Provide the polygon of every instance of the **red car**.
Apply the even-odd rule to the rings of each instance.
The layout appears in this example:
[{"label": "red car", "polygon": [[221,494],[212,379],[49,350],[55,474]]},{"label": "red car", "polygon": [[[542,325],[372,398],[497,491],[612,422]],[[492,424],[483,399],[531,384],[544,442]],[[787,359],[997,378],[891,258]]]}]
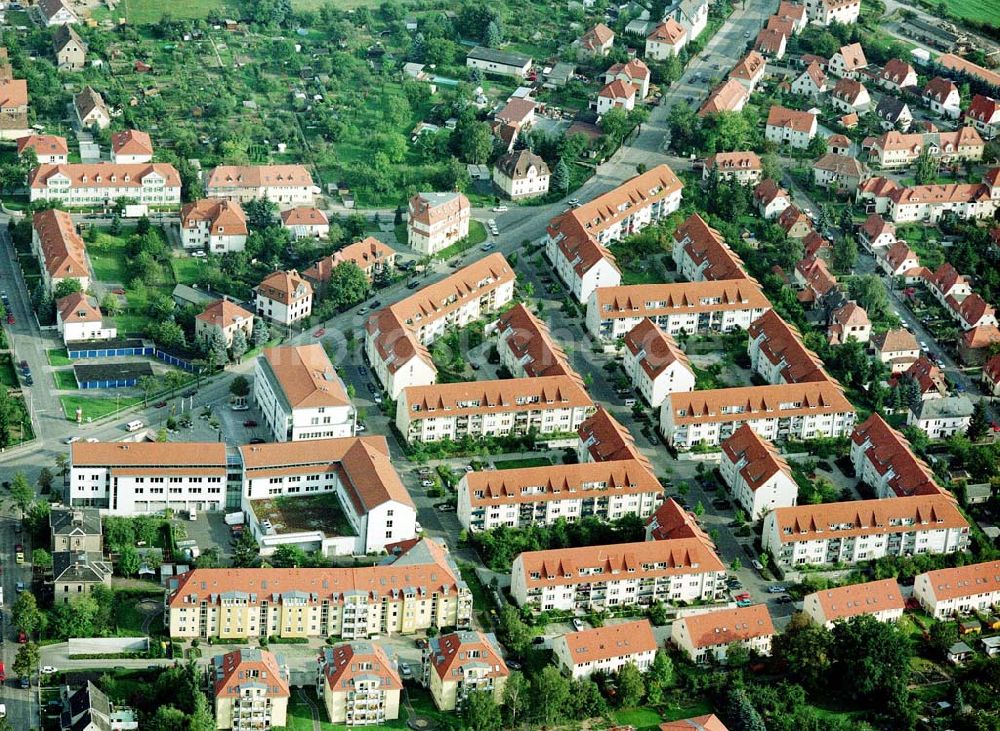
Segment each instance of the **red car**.
[{"label": "red car", "polygon": [[750,600],[751,596],[748,592],[742,592],[733,596],[738,601],[743,601]]},{"label": "red car", "polygon": [[18,643],[23,644],[27,644],[28,642],[28,638],[26,634],[22,631],[20,631],[18,637]]},{"label": "red car", "polygon": [[7,325],[11,325],[15,324],[15,318],[13,314],[8,312],[7,317]]},{"label": "red car", "polygon": [[154,404],[154,407],[158,409],[163,408],[167,406],[167,402],[165,401],[160,401]]},{"label": "red car", "polygon": [[313,337],[318,338],[322,337],[325,333],[325,328],[320,328],[313,333]]}]

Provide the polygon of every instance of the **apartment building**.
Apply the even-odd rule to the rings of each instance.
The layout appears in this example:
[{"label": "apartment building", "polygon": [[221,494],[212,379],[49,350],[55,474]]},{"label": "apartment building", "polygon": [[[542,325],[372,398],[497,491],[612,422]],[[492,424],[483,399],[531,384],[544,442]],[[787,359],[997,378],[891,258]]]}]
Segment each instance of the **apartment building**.
[{"label": "apartment building", "polygon": [[268,199],[283,209],[302,205],[313,206],[315,195],[320,192],[307,168],[302,165],[286,165],[259,165],[237,166],[222,165],[213,169],[208,178],[205,189],[207,198],[223,198],[239,203],[245,203],[257,199]]},{"label": "apartment building", "polygon": [[564,351],[552,338],[547,325],[521,302],[514,306],[501,316],[496,325],[497,348],[501,364],[516,378],[528,378],[563,375],[575,377],[575,373],[569,364]]},{"label": "apartment building", "polygon": [[798,149],[804,149],[808,147],[817,130],[816,116],[812,113],[788,109],[774,104],[769,111],[765,129],[765,139],[778,145],[785,144]]},{"label": "apartment building", "polygon": [[811,593],[803,597],[803,612],[817,625],[832,629],[835,623],[863,615],[872,616],[880,622],[893,622],[901,618],[905,607],[905,600],[895,578],[843,586]]},{"label": "apartment building", "polygon": [[967,549],[969,541],[969,526],[949,495],[919,495],[908,497],[843,502],[780,508],[765,515],[762,534],[763,549],[770,551],[778,565],[785,568],[807,565],[852,564],[888,556],[903,556],[927,553],[940,554],[960,552]]},{"label": "apartment building", "polygon": [[472,532],[486,531],[499,526],[522,528],[532,525],[549,525],[560,519],[572,522],[591,516],[611,521],[627,515],[636,515],[645,518],[652,514],[663,499],[663,488],[645,462],[637,460],[618,460],[593,464],[556,465],[530,468],[477,471],[464,473],[458,485],[457,516],[463,527]]},{"label": "apartment building", "polygon": [[[899,223],[922,221],[934,223],[949,215],[965,220],[993,218],[1000,201],[1000,168],[994,168],[986,173],[981,184],[933,184],[903,188],[887,180],[876,193],[865,195],[859,187],[858,196],[870,198],[875,211],[884,212],[890,220]],[[881,183],[885,179],[872,179]]]},{"label": "apartment building", "polygon": [[424,255],[430,256],[454,244],[468,236],[471,211],[469,201],[461,192],[426,192],[417,194],[410,199],[407,227],[408,241],[409,246]]},{"label": "apartment building", "polygon": [[58,299],[55,304],[56,314],[56,325],[65,343],[92,340],[107,340],[116,338],[117,329],[113,322],[106,322],[96,299],[82,292],[77,292]]},{"label": "apartment building", "polygon": [[960,432],[964,433],[968,429],[974,409],[972,402],[969,398],[963,395],[926,400],[921,400],[917,405],[912,405],[907,413],[907,425],[916,427],[924,431],[930,439],[944,439]]},{"label": "apartment building", "polygon": [[665,333],[646,317],[624,337],[624,356],[623,367],[633,386],[651,406],[658,409],[669,393],[694,390],[696,378],[686,355],[677,345],[673,338]]},{"label": "apartment building", "polygon": [[433,384],[436,378],[436,370],[426,346],[452,328],[461,328],[502,307],[513,300],[515,273],[501,253],[494,253],[474,262],[443,279],[423,288],[412,295],[370,315],[365,329],[365,354],[381,384],[393,399],[397,398],[404,388]]},{"label": "apartment building", "polygon": [[985,142],[973,126],[965,126],[953,131],[904,133],[896,131],[889,131],[873,140],[868,147],[869,153],[869,161],[881,168],[896,169],[909,166],[915,163],[922,153],[926,152],[929,156],[943,163],[949,163],[963,161],[981,161],[985,147]]},{"label": "apartment building", "polygon": [[256,314],[286,327],[306,319],[312,314],[313,290],[309,282],[295,270],[288,271],[276,271],[264,278],[255,289],[255,300]]},{"label": "apartment building", "polygon": [[249,231],[245,215],[239,203],[223,199],[207,198],[185,204],[181,210],[180,221],[181,242],[184,248],[202,248],[215,253],[228,253],[244,250]]},{"label": "apartment building", "polygon": [[726,280],[680,283],[626,285],[596,289],[588,301],[586,317],[587,329],[595,339],[608,343],[623,337],[643,319],[647,317],[668,334],[675,337],[682,331],[688,334],[712,332],[726,332],[736,329],[745,329],[770,308],[770,303],[753,280],[745,278],[736,280]]},{"label": "apartment building", "polygon": [[139,164],[152,162],[154,151],[152,142],[148,133],[133,129],[129,129],[111,134],[111,162],[119,164]]},{"label": "apartment building", "polygon": [[972,125],[985,140],[992,140],[1000,131],[1000,103],[997,99],[976,93],[965,113],[965,122]]},{"label": "apartment building", "polygon": [[282,728],[286,725],[288,701],[290,697],[289,673],[282,657],[260,648],[242,648],[222,655],[215,656],[209,669],[209,678],[213,688],[215,703],[216,729],[221,729],[266,731],[272,728]]},{"label": "apartment building", "polygon": [[741,425],[747,423],[759,434],[770,441],[805,440],[816,438],[847,436],[855,424],[855,411],[837,383],[830,381],[729,388],[670,394],[663,403],[660,412],[660,430],[666,440],[678,450],[687,450],[699,444],[711,446],[719,445]]},{"label": "apartment building", "polygon": [[555,637],[552,642],[553,655],[555,664],[564,674],[575,680],[586,678],[597,672],[613,675],[626,665],[634,665],[640,672],[646,672],[651,666],[658,648],[649,619],[634,621],[568,633]]},{"label": "apartment building", "polygon": [[578,431],[577,455],[580,462],[587,463],[637,459],[648,465],[648,461],[639,450],[630,432],[603,407],[598,405],[594,413],[582,423]]},{"label": "apartment building", "polygon": [[49,517],[49,523],[53,552],[77,552],[100,553],[103,547],[102,538],[102,520],[98,510],[77,508],[52,508]]},{"label": "apartment building", "polygon": [[671,642],[694,662],[700,664],[711,662],[725,663],[728,651],[734,646],[742,647],[757,655],[770,655],[771,642],[775,632],[766,604],[756,604],[751,606],[709,611],[685,616],[674,621],[671,634]]},{"label": "apartment building", "polygon": [[422,676],[424,684],[428,687],[437,708],[443,711],[461,710],[471,692],[486,692],[492,695],[496,704],[501,702],[509,671],[502,657],[496,638],[491,634],[474,631],[460,631],[429,639],[423,655]]},{"label": "apartment building", "polygon": [[743,185],[755,185],[760,182],[763,170],[759,156],[755,152],[749,151],[718,153],[709,156],[704,162],[703,179],[707,179],[715,172],[721,180],[734,180]]},{"label": "apartment building", "polygon": [[225,444],[218,442],[106,442],[100,443],[78,442],[71,445],[69,476],[69,498],[71,506],[97,508],[104,514],[128,516],[138,514],[158,513],[168,509],[176,511],[201,510],[223,510],[226,504],[227,461]]},{"label": "apartment building", "polygon": [[1000,561],[989,561],[975,564],[926,572],[915,576],[914,596],[927,613],[937,619],[947,619],[955,616],[977,612],[989,612],[1000,605]]},{"label": "apartment building", "polygon": [[671,540],[683,538],[696,538],[714,549],[714,543],[699,525],[695,515],[687,511],[673,498],[667,498],[646,522],[645,541],[654,541]]},{"label": "apartment building", "polygon": [[742,424],[721,446],[720,473],[734,499],[754,523],[768,512],[780,507],[791,507],[797,504],[798,488],[787,463],[770,442],[762,438],[747,424]]},{"label": "apartment building", "polygon": [[408,442],[473,439],[491,436],[523,435],[533,430],[539,434],[563,434],[576,431],[594,409],[593,403],[577,376],[545,376],[508,380],[480,381],[405,387],[398,395],[395,425]]},{"label": "apartment building", "polygon": [[725,568],[709,543],[699,537],[675,539],[588,547],[525,552],[516,557],[512,565],[511,594],[517,604],[534,612],[556,610],[584,613],[634,605],[647,606],[657,602],[713,602],[724,592]]},{"label": "apartment building", "polygon": [[727,244],[719,232],[708,225],[701,216],[695,212],[678,227],[673,234],[672,257],[679,273],[690,282],[702,281],[735,280],[747,277],[743,261]]},{"label": "apartment building", "polygon": [[344,384],[321,344],[313,343],[308,345],[266,348],[257,359],[254,374],[253,399],[260,410],[274,440],[279,442],[333,438],[354,436],[356,412]]},{"label": "apartment building", "polygon": [[861,481],[872,487],[879,499],[887,498],[947,494],[936,482],[932,471],[924,461],[917,457],[902,434],[893,428],[877,413],[873,413],[870,417],[856,427],[852,433],[850,455],[855,474]]},{"label": "apartment building", "polygon": [[578,207],[558,215],[550,221],[544,241],[547,255],[560,277],[571,289],[579,302],[586,302],[594,290],[601,287],[617,286],[620,282],[620,274],[606,246],[619,241],[668,216],[679,208],[683,184],[667,165],[660,165],[631,179],[620,186]]},{"label": "apartment building", "polygon": [[398,719],[401,693],[403,687],[395,658],[390,658],[381,645],[368,642],[349,642],[322,648],[319,660],[316,687],[317,695],[323,699],[330,722],[350,727],[379,725]]},{"label": "apartment building", "polygon": [[311,283],[315,292],[321,296],[325,295],[333,270],[342,263],[350,262],[356,265],[363,271],[370,282],[383,275],[390,275],[395,269],[398,255],[393,248],[373,237],[369,236],[362,240],[348,245],[330,255],[319,260],[302,272],[302,276]]},{"label": "apartment building", "polygon": [[806,9],[810,22],[824,26],[828,26],[835,22],[846,25],[857,23],[860,15],[861,0],[806,0]]},{"label": "apartment building", "polygon": [[232,347],[234,337],[237,331],[242,331],[245,341],[249,343],[252,336],[254,320],[253,314],[230,300],[222,299],[209,305],[195,317],[195,340],[200,343],[210,343],[217,333],[221,333],[227,348]]},{"label": "apartment building", "polygon": [[[276,442],[240,446],[242,508],[248,519],[249,526],[265,554],[284,543],[318,546],[325,555],[336,554],[362,555],[383,552],[387,545],[413,539],[416,535],[416,507],[392,464],[387,443],[383,436],[371,436],[289,442]],[[258,500],[286,499],[333,492],[356,535],[350,536],[320,535],[322,531],[302,531],[296,534],[287,527],[277,536],[258,520],[255,505]]]},{"label": "apartment building", "polygon": [[472,596],[457,567],[444,548],[429,539],[422,539],[401,552],[392,563],[353,568],[312,568],[196,569],[169,579],[166,603],[171,638],[212,638],[235,641],[266,636],[323,638],[335,635],[347,640],[363,640],[380,634],[409,634],[432,627],[467,627],[471,621]]},{"label": "apartment building", "polygon": [[175,208],[180,205],[181,180],[179,174],[172,165],[164,163],[126,164],[102,163],[41,164],[30,172],[28,179],[30,201],[47,200],[61,203],[68,207],[110,207],[123,197],[154,208]]},{"label": "apartment building", "polygon": [[828,380],[821,359],[805,346],[797,329],[783,320],[774,310],[768,310],[748,327],[748,352],[752,371],[762,377],[767,383],[772,385],[817,382]]}]

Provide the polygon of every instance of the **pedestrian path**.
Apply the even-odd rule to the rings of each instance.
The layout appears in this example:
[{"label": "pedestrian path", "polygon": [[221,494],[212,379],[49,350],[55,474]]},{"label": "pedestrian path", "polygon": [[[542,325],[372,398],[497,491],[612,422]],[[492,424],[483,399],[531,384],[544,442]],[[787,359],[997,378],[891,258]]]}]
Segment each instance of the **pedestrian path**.
[{"label": "pedestrian path", "polygon": [[312,718],[313,731],[322,731],[321,726],[318,709],[309,696],[302,688],[298,688],[296,691],[300,697],[309,707]]}]

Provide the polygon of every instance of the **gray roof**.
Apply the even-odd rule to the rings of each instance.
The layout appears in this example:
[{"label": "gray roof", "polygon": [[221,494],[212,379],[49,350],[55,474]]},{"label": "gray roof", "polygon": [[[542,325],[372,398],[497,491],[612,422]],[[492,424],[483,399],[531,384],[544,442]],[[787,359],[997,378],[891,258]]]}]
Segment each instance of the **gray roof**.
[{"label": "gray roof", "polygon": [[66,551],[53,553],[53,574],[55,582],[64,582],[101,583],[112,574],[112,565],[104,560],[100,553],[92,552]]},{"label": "gray roof", "polygon": [[88,47],[72,26],[67,24],[58,26],[53,36],[53,46],[57,52],[61,50],[70,42],[75,42],[85,53]]},{"label": "gray roof", "polygon": [[972,402],[965,396],[953,396],[939,399],[929,399],[921,402],[916,413],[917,418],[922,419],[963,418],[972,416],[974,409]]},{"label": "gray roof", "polygon": [[877,106],[876,112],[879,117],[891,121],[896,121],[907,107],[906,103],[896,97],[884,95]]},{"label": "gray roof", "polygon": [[172,298],[178,299],[195,304],[209,304],[217,301],[219,297],[201,290],[182,284],[177,284],[172,292]]},{"label": "gray roof", "polygon": [[523,67],[531,62],[531,58],[521,54],[511,53],[481,46],[475,46],[467,55],[467,57],[488,62],[519,67]]},{"label": "gray roof", "polygon": [[73,508],[53,508],[50,514],[50,528],[53,535],[79,536],[96,535],[102,535],[102,526],[100,514],[97,509]]},{"label": "gray roof", "polygon": [[534,166],[537,170],[539,175],[549,175],[548,166],[542,158],[528,150],[518,150],[501,156],[497,161],[496,166],[499,171],[512,180],[518,180],[525,177],[530,167]]}]

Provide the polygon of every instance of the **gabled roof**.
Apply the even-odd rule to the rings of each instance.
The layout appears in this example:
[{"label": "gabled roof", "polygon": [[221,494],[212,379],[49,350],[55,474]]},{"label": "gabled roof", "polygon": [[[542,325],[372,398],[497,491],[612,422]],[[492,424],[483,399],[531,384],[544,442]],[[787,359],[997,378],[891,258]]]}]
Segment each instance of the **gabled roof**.
[{"label": "gabled roof", "polygon": [[895,238],[896,229],[895,224],[885,219],[878,213],[871,213],[860,227],[860,232],[864,234],[869,241],[873,241],[883,234],[890,234]]},{"label": "gabled roof", "polygon": [[109,579],[112,573],[111,563],[105,560],[101,552],[70,551],[60,551],[52,553],[52,566],[53,581],[63,583],[103,583]]},{"label": "gabled roof", "polygon": [[67,211],[49,209],[33,213],[33,226],[38,238],[43,260],[43,265],[51,278],[89,278],[91,274],[85,250],[85,244],[77,232],[71,216]]},{"label": "gabled roof", "polygon": [[915,336],[910,331],[900,328],[873,335],[871,341],[876,351],[883,354],[902,352],[919,351],[920,349]]},{"label": "gabled roof", "polygon": [[270,368],[289,405],[292,409],[350,406],[351,401],[340,378],[320,343],[296,346],[282,346],[266,348],[261,356]]},{"label": "gabled roof", "polygon": [[388,656],[381,645],[370,642],[350,642],[322,648],[320,661],[322,674],[330,691],[334,693],[350,693],[356,690],[356,681],[375,682],[377,692],[401,691],[403,686],[397,670],[396,662]]},{"label": "gabled roof", "polygon": [[314,207],[308,206],[301,206],[281,211],[280,216],[283,226],[289,227],[296,226],[325,226],[330,223],[325,213]]},{"label": "gabled roof", "polygon": [[915,72],[912,65],[897,58],[893,58],[888,61],[879,75],[881,79],[899,85],[911,74]]},{"label": "gabled roof", "polygon": [[830,622],[847,619],[851,617],[894,610],[901,611],[905,608],[905,601],[895,578],[850,585],[818,591],[805,596],[804,600],[807,605],[812,601],[816,601],[822,611],[825,621]]},{"label": "gabled roof", "polygon": [[460,417],[465,415],[505,413],[528,409],[587,408],[593,405],[591,398],[576,378],[569,376],[545,376],[534,378],[508,379],[409,386],[403,389],[400,399],[404,399],[408,409],[407,416],[412,421],[437,418],[444,414],[450,417]]},{"label": "gabled roof", "polygon": [[76,292],[56,300],[56,309],[59,313],[60,320],[64,325],[68,323],[102,322],[103,318],[101,311],[96,299],[83,292]]},{"label": "gabled roof", "polygon": [[744,422],[764,418],[786,418],[807,414],[838,413],[854,413],[854,408],[844,395],[839,385],[833,381],[826,380],[813,382],[714,389],[690,392],[677,392],[669,394],[662,409],[671,412],[672,423],[678,426],[708,423]]},{"label": "gabled roof", "polygon": [[[743,261],[725,242],[721,234],[709,226],[699,214],[693,214],[675,230],[673,236],[675,243],[682,244],[686,256],[698,267],[704,266],[701,273],[704,280],[735,280],[747,277]],[[735,169],[753,169],[741,166]],[[706,167],[710,164],[706,160]]]},{"label": "gabled roof", "polygon": [[581,443],[588,452],[592,461],[599,462],[634,459],[642,460],[648,465],[648,461],[641,453],[628,429],[618,421],[602,406],[598,406],[595,412],[582,423],[577,432]]},{"label": "gabled roof", "polygon": [[150,136],[145,132],[130,129],[112,134],[111,141],[111,146],[114,153],[118,155],[153,155],[153,147]]},{"label": "gabled roof", "polygon": [[74,102],[78,113],[81,119],[87,116],[95,110],[100,110],[106,116],[110,117],[110,114],[102,96],[88,85],[82,91],[75,95]]},{"label": "gabled roof", "polygon": [[813,163],[814,168],[825,171],[852,178],[860,178],[864,177],[866,171],[863,165],[854,157],[830,153],[826,153],[818,160]]},{"label": "gabled roof", "polygon": [[714,543],[699,525],[694,514],[686,511],[672,497],[668,497],[652,515],[647,519],[646,523],[650,539],[655,541],[694,538],[699,540],[714,550]]},{"label": "gabled roof", "polygon": [[344,262],[351,261],[365,271],[378,262],[394,257],[396,253],[393,248],[373,237],[369,236],[362,240],[348,245],[330,255],[319,260],[302,272],[303,276],[313,282],[328,282],[335,267]]},{"label": "gabled roof", "polygon": [[71,447],[71,462],[74,466],[116,468],[200,469],[205,468],[224,471],[226,466],[226,445],[218,442],[76,442]]},{"label": "gabled roof", "polygon": [[19,155],[29,148],[35,150],[37,156],[48,155],[68,155],[68,145],[65,137],[54,135],[29,135],[17,139],[17,151]]},{"label": "gabled roof", "polygon": [[65,11],[76,17],[76,14],[65,4],[60,0],[38,0],[36,5],[47,20],[51,20],[61,11]]},{"label": "gabled roof", "polygon": [[253,320],[253,314],[235,303],[227,299],[221,299],[207,306],[195,319],[209,325],[220,327],[224,329],[243,321],[249,321]]},{"label": "gabled roof", "polygon": [[659,731],[728,731],[728,729],[722,721],[714,714],[704,715],[660,724]]},{"label": "gabled roof", "polygon": [[788,193],[775,181],[771,179],[766,179],[757,185],[754,191],[754,198],[757,203],[767,206],[777,198],[782,196],[788,199]]},{"label": "gabled roof", "polygon": [[535,102],[529,99],[516,97],[510,99],[502,109],[496,113],[495,119],[517,126],[524,124],[527,119],[533,114],[537,106]]},{"label": "gabled roof", "polygon": [[751,51],[736,64],[730,72],[729,79],[742,79],[748,81],[754,81],[765,72],[766,61],[757,51]]},{"label": "gabled roof", "polygon": [[496,330],[499,338],[521,366],[528,377],[534,377],[556,375],[576,375],[574,370],[569,366],[565,352],[552,338],[547,325],[526,307],[523,303],[519,303],[502,315],[497,322]]},{"label": "gabled roof", "polygon": [[276,271],[265,277],[255,289],[257,293],[267,298],[287,305],[301,298],[312,295],[312,285],[295,270],[288,271]]},{"label": "gabled roof", "polygon": [[940,103],[944,103],[951,94],[959,92],[957,86],[949,79],[938,76],[930,80],[925,86],[922,92],[923,96],[932,98]]},{"label": "gabled roof", "polygon": [[617,63],[613,65],[605,72],[605,76],[614,76],[623,75],[627,76],[629,80],[637,80],[641,81],[650,78],[650,69],[643,60],[638,58],[634,58],[625,63]]},{"label": "gabled roof", "polygon": [[658,646],[648,619],[633,621],[567,633],[556,638],[554,642],[566,642],[570,664],[579,665],[646,653],[655,653]]},{"label": "gabled roof", "polygon": [[281,187],[310,187],[314,185],[312,176],[304,165],[289,164],[291,165],[259,165],[237,166],[221,165],[213,169],[206,184],[206,188],[251,187],[255,188],[272,186]]},{"label": "gabled roof", "polygon": [[675,46],[686,36],[686,31],[673,17],[669,17],[663,22],[659,23],[647,37],[648,41]]},{"label": "gabled roof", "polygon": [[963,346],[969,349],[973,349],[982,348],[1000,342],[1000,328],[993,325],[986,325],[984,326],[977,326],[963,333],[962,338]]},{"label": "gabled roof", "polygon": [[636,86],[629,82],[624,81],[620,79],[615,79],[604,86],[598,93],[599,97],[614,99],[629,99],[634,98],[637,92]]},{"label": "gabled roof", "polygon": [[767,122],[767,126],[785,128],[789,128],[795,131],[808,133],[814,129],[816,119],[815,115],[809,112],[788,109],[777,105],[772,105],[769,111]]},{"label": "gabled roof", "polygon": [[466,668],[479,668],[483,670],[484,677],[497,678],[509,676],[509,671],[502,657],[494,635],[475,631],[464,630],[429,639],[428,654],[431,668],[443,682],[458,682],[463,680]]},{"label": "gabled roof", "polygon": [[615,32],[603,23],[597,23],[581,37],[580,43],[583,48],[590,50],[595,50],[614,40]]},{"label": "gabled roof", "polygon": [[844,68],[848,71],[855,71],[868,65],[863,49],[860,43],[854,43],[840,47],[838,53],[844,61]]},{"label": "gabled roof", "polygon": [[216,699],[237,698],[246,692],[250,691],[268,698],[288,698],[290,694],[288,671],[273,653],[259,648],[243,648],[213,658],[210,674]]},{"label": "gabled roof", "polygon": [[826,75],[818,63],[813,60],[806,68],[801,75],[808,76],[816,87],[818,89],[822,90],[826,82]]},{"label": "gabled roof", "polygon": [[734,465],[742,465],[738,471],[749,490],[754,491],[761,487],[777,474],[783,474],[790,481],[792,480],[790,468],[773,444],[759,436],[748,424],[742,424],[720,445],[724,458]]},{"label": "gabled roof", "polygon": [[181,210],[180,220],[182,228],[195,229],[202,222],[207,222],[210,235],[248,235],[248,228],[246,218],[241,206],[238,202],[215,198],[205,198],[184,205]]},{"label": "gabled roof", "polygon": [[782,376],[788,383],[795,383],[828,380],[819,357],[805,346],[797,329],[788,323],[774,310],[769,310],[760,317],[753,321],[748,329],[748,334],[751,342],[757,342],[761,355],[774,365],[784,364],[781,371]]},{"label": "gabled roof", "polygon": [[77,47],[86,52],[88,45],[70,24],[65,24],[57,27],[53,35],[53,46],[57,53],[70,43],[74,43]]},{"label": "gabled roof", "polygon": [[685,625],[693,647],[699,649],[745,641],[760,637],[771,637],[776,633],[766,604],[756,604],[751,606],[705,612],[686,616],[677,620]]},{"label": "gabled roof", "polygon": [[773,55],[779,54],[786,41],[786,35],[778,30],[766,28],[760,31],[755,39],[754,50]]},{"label": "gabled roof", "polygon": [[70,188],[125,188],[136,189],[141,188],[145,179],[152,174],[163,178],[165,187],[179,189],[181,185],[180,175],[172,165],[167,163],[133,163],[129,164],[102,162],[100,163],[80,163],[42,164],[32,170],[29,176],[28,183],[31,188],[42,189],[48,187],[51,178],[58,176],[68,179]]},{"label": "gabled roof", "polygon": [[989,561],[959,567],[935,570],[923,573],[916,577],[917,581],[926,580],[936,601],[940,601],[985,594],[1000,591],[1000,561]]},{"label": "gabled roof", "polygon": [[769,309],[770,305],[757,283],[748,278],[732,280],[626,285],[596,288],[590,301],[596,306],[602,319],[651,317],[655,315],[670,314],[682,310],[701,312],[718,311]]},{"label": "gabled roof", "polygon": [[690,371],[690,364],[686,355],[676,344],[673,338],[662,330],[648,318],[644,318],[624,338],[624,345],[634,357],[638,358],[641,368],[651,379],[655,379],[669,367],[675,363]]},{"label": "gabled roof", "polygon": [[1000,102],[993,98],[979,94],[975,94],[965,114],[967,119],[970,118],[983,123],[996,123],[1000,118]]},{"label": "gabled roof", "polygon": [[502,155],[495,164],[496,170],[512,180],[520,180],[526,177],[530,168],[535,167],[537,176],[544,177],[550,174],[549,168],[545,161],[539,156],[527,149],[521,149]]},{"label": "gabled roof", "polygon": [[427,226],[432,226],[442,221],[447,220],[457,215],[461,216],[470,210],[469,200],[461,192],[423,192],[415,195],[409,200],[409,210],[410,220],[422,223]]},{"label": "gabled roof", "polygon": [[749,94],[744,86],[735,79],[731,78],[714,89],[699,110],[699,116],[730,111],[735,111],[742,107],[749,98]]},{"label": "gabled roof", "polygon": [[835,97],[851,105],[857,104],[862,94],[867,94],[867,90],[861,82],[855,79],[847,78],[840,78],[836,83],[831,93]]}]

